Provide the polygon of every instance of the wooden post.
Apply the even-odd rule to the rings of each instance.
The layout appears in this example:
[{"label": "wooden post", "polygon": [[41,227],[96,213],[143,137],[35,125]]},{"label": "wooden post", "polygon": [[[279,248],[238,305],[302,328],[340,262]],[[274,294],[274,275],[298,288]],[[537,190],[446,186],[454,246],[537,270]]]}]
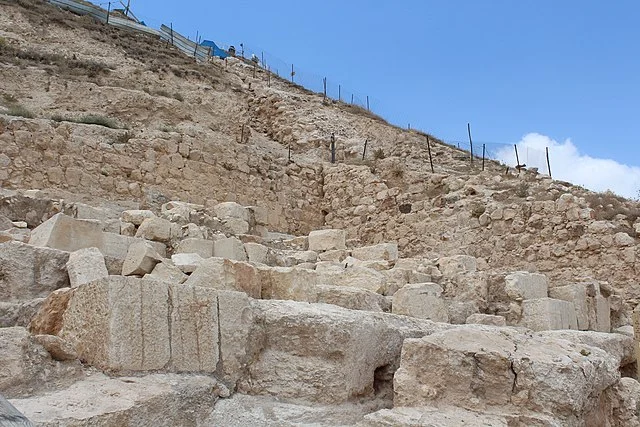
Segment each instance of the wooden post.
[{"label": "wooden post", "polygon": [[270,87],[271,73],[270,69],[271,68],[267,67],[267,77],[268,87]]},{"label": "wooden post", "polygon": [[351,96],[351,103],[349,104],[353,105],[354,97],[353,93]]},{"label": "wooden post", "polygon": [[262,67],[263,68],[265,68],[264,54],[263,50],[261,53]]},{"label": "wooden post", "polygon": [[339,101],[341,101],[341,86],[339,83]]},{"label": "wooden post", "polygon": [[172,23],[170,23],[171,35],[171,44],[173,47],[174,43],[174,38],[173,34]]},{"label": "wooden post", "polygon": [[324,98],[322,99],[326,100],[327,92],[327,80],[325,76],[323,79],[323,90]]},{"label": "wooden post", "polygon": [[[551,171],[550,168],[549,151],[548,147],[546,147],[546,157],[548,169],[549,176],[552,177]],[[638,332],[639,334],[640,332],[640,331]],[[640,367],[640,362],[639,365]]]},{"label": "wooden post", "polygon": [[514,144],[515,153],[516,157],[516,163],[517,161],[516,167],[518,171],[519,174],[520,170],[520,166],[518,152],[517,148],[517,144]]},{"label": "wooden post", "polygon": [[471,134],[470,128],[470,124],[468,122],[468,133],[470,145],[470,163],[473,164],[473,146]]},{"label": "wooden post", "polygon": [[362,160],[365,160],[366,151],[367,147],[368,139],[366,139],[365,142],[363,151]]},{"label": "wooden post", "polygon": [[197,54],[198,42],[198,33],[197,31],[195,41],[194,58],[197,59]]},{"label": "wooden post", "polygon": [[431,152],[430,145],[429,135],[427,135],[427,144],[429,157],[431,169],[432,173],[434,173],[434,169],[433,165],[432,156]]},{"label": "wooden post", "polygon": [[482,171],[484,171],[485,167],[485,145],[483,142],[483,146],[482,163]]},{"label": "wooden post", "polygon": [[369,101],[369,97],[367,94],[366,100],[367,106],[367,110],[370,111]]},{"label": "wooden post", "polygon": [[291,70],[291,81],[293,84],[294,80],[294,77],[295,73],[294,69],[294,65],[292,63]]},{"label": "wooden post", "polygon": [[110,12],[111,2],[108,2],[108,10],[106,18],[106,24],[110,23],[109,22],[109,18]]}]

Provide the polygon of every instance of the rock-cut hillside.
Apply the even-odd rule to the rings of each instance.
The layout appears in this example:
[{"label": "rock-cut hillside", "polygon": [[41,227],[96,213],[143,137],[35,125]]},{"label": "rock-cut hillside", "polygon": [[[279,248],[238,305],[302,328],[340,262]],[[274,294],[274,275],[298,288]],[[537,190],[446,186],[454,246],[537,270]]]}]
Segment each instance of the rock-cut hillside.
[{"label": "rock-cut hillside", "polygon": [[[326,99],[235,58],[198,62],[153,35],[118,29],[38,0],[0,1],[0,367],[0,425],[85,426],[336,426],[640,426],[633,311],[640,301],[639,264],[640,205],[608,193],[595,193],[526,169],[521,171],[493,162],[470,161],[469,154],[426,134],[400,129],[359,107]],[[331,134],[336,138],[336,163],[329,162]]]}]

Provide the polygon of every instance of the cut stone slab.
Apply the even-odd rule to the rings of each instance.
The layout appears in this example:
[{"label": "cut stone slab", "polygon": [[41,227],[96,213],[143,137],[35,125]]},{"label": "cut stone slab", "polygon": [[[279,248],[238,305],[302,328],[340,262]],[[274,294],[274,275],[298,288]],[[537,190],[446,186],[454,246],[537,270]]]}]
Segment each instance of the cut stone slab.
[{"label": "cut stone slab", "polygon": [[213,211],[214,209],[215,216],[221,219],[234,218],[249,222],[250,218],[248,210],[240,204],[233,202],[224,202],[214,206]]},{"label": "cut stone slab", "polygon": [[324,274],[319,280],[319,284],[328,284],[338,286],[352,287],[364,289],[381,294],[385,291],[387,281],[385,275],[373,269],[364,267],[355,266],[347,268],[340,265],[335,268],[329,270],[330,274]]},{"label": "cut stone slab", "polygon": [[252,263],[267,264],[267,256],[269,249],[267,246],[257,243],[252,242],[244,243],[244,248],[248,258],[248,261]]},{"label": "cut stone slab", "polygon": [[611,330],[610,306],[609,299],[597,293],[594,297],[588,298],[589,316],[589,329],[600,332],[610,332]]},{"label": "cut stone slab", "polygon": [[71,346],[57,336],[51,335],[34,335],[34,340],[46,349],[54,360],[62,361],[73,360],[77,359],[77,354]]},{"label": "cut stone slab", "polygon": [[155,217],[147,218],[143,220],[136,233],[136,237],[159,242],[167,243],[171,240],[180,236],[180,230],[179,226],[163,218]]},{"label": "cut stone slab", "polygon": [[491,315],[476,313],[469,316],[466,320],[465,324],[475,324],[488,325],[502,327],[506,326],[506,321],[505,317],[496,315]]},{"label": "cut stone slab", "polygon": [[7,400],[0,394],[0,419],[5,427],[34,427],[32,423],[19,411]]},{"label": "cut stone slab", "polygon": [[399,314],[424,319],[428,319],[437,322],[448,322],[449,318],[447,308],[442,296],[443,289],[440,285],[433,283],[425,283],[421,284],[407,284],[393,295],[392,310],[393,314]]},{"label": "cut stone slab", "polygon": [[436,333],[419,339],[408,339],[404,341],[400,366],[394,375],[395,406],[410,407],[453,405],[469,410],[487,411],[492,409],[507,413],[543,412],[558,419],[561,425],[581,425],[599,409],[599,400],[607,389],[619,381],[620,376],[616,359],[600,349],[562,340],[551,340],[547,337],[523,332],[510,328],[495,328],[477,325],[467,325]]},{"label": "cut stone slab", "polygon": [[90,282],[97,279],[109,276],[105,262],[104,257],[98,248],[84,248],[73,252],[69,255],[69,259],[66,265],[68,272],[71,287],[74,288]]},{"label": "cut stone slab", "polygon": [[264,267],[260,266],[257,270],[258,271],[261,287],[261,298],[268,299],[303,301],[312,302],[316,297],[316,287],[319,283],[319,276],[316,271],[297,267]]},{"label": "cut stone slab", "polygon": [[152,272],[156,264],[162,260],[162,259],[150,244],[142,240],[134,243],[129,246],[128,252],[122,268],[122,276],[138,275],[141,276]]},{"label": "cut stone slab", "polygon": [[184,273],[188,274],[194,272],[197,268],[205,259],[196,253],[179,253],[172,255],[171,260],[176,267]]},{"label": "cut stone slab", "polygon": [[145,219],[150,218],[154,218],[156,215],[152,211],[148,210],[128,210],[122,212],[121,217],[121,221],[131,223],[136,226],[140,226]]},{"label": "cut stone slab", "polygon": [[255,267],[247,263],[221,258],[211,258],[203,260],[193,273],[192,273],[184,284],[190,286],[196,286],[221,290],[239,291],[244,292],[252,298],[261,298],[262,293],[261,286],[261,280]]},{"label": "cut stone slab", "polygon": [[70,286],[66,265],[69,258],[69,253],[60,250],[44,247],[39,247],[15,241],[0,243],[0,301],[6,302],[30,300],[37,298],[43,298],[56,289]]},{"label": "cut stone slab", "polygon": [[241,219],[235,218],[228,218],[221,221],[225,232],[236,235],[249,234],[250,226],[248,222]]},{"label": "cut stone slab", "polygon": [[327,229],[323,230],[317,230],[311,231],[308,237],[309,246],[308,249],[313,251],[320,252],[332,250],[342,250],[346,249],[346,233],[344,230],[334,229]]},{"label": "cut stone slab", "polygon": [[363,289],[338,286],[320,285],[316,287],[316,297],[314,302],[321,303],[331,304],[354,310],[361,310],[379,312],[385,311],[388,305],[384,296],[374,292]]},{"label": "cut stone slab", "polygon": [[99,221],[85,220],[79,220],[60,213],[55,215],[32,230],[29,242],[29,244],[36,246],[53,248],[70,252],[89,247],[94,247],[101,248],[104,244],[104,240],[102,226]]},{"label": "cut stone slab", "polygon": [[12,404],[38,425],[47,427],[64,426],[150,426],[166,427],[203,425],[204,420],[209,416],[224,386],[211,377],[198,375],[160,374],[153,374],[141,377],[130,377],[110,378],[100,373],[96,373],[66,388],[40,396],[11,400]]},{"label": "cut stone slab", "polygon": [[540,298],[538,299],[531,299],[523,301],[522,306],[522,316],[520,325],[536,331],[566,329],[577,329],[577,317],[572,303],[566,301],[549,298]]},{"label": "cut stone slab", "polygon": [[589,308],[587,302],[587,290],[585,284],[580,283],[556,287],[549,289],[549,296],[552,298],[567,301],[572,303],[575,309],[577,320],[577,329],[582,330],[589,330]]},{"label": "cut stone slab", "polygon": [[217,291],[218,299],[218,304],[220,351],[220,361],[218,373],[223,374],[226,382],[232,384],[234,389],[238,380],[247,376],[248,366],[253,357],[251,341],[253,337],[254,317],[253,309],[250,302],[250,298],[243,292],[227,291]]},{"label": "cut stone slab", "polygon": [[494,414],[484,414],[480,412],[469,411],[464,409],[453,406],[444,408],[440,406],[439,408],[431,407],[423,407],[417,408],[405,407],[401,407],[390,409],[383,409],[364,416],[364,421],[356,425],[359,427],[395,427],[399,426],[414,427],[432,426],[435,427],[458,427],[462,426],[477,427],[507,427],[511,425],[553,425],[551,424],[510,424],[505,416]]},{"label": "cut stone slab", "polygon": [[379,260],[394,261],[398,259],[398,247],[397,243],[384,243],[376,245],[356,248],[351,251],[351,256],[363,261],[370,260],[374,261]]},{"label": "cut stone slab", "polygon": [[505,278],[505,290],[508,296],[513,300],[526,300],[544,298],[548,297],[548,281],[546,276],[542,274],[525,272],[518,272],[507,275]]},{"label": "cut stone slab", "polygon": [[249,261],[243,245],[242,241],[235,237],[231,237],[229,238],[223,238],[215,241],[214,244],[213,256],[216,257],[223,258],[240,261]]},{"label": "cut stone slab", "polygon": [[184,282],[190,277],[184,273],[169,260],[163,260],[154,267],[152,272],[143,277],[148,278],[165,281],[171,283],[180,284]]},{"label": "cut stone slab", "polygon": [[197,238],[188,238],[181,241],[178,245],[174,253],[178,254],[183,253],[194,253],[198,255],[203,258],[209,258],[213,256],[213,252],[214,244],[213,240],[209,240]]}]

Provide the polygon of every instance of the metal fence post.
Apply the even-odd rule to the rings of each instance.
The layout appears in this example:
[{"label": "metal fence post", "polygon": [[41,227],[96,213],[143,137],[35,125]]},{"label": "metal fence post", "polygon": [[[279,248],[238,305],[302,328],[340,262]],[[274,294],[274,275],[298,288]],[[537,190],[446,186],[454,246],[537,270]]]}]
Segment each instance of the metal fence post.
[{"label": "metal fence post", "polygon": [[331,135],[331,163],[335,163],[335,136],[333,132]]}]

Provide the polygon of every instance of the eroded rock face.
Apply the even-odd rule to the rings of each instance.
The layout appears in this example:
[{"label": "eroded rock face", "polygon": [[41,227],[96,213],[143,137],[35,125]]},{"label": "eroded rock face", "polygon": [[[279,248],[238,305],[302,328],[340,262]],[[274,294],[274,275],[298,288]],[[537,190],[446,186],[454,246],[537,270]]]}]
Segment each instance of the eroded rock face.
[{"label": "eroded rock face", "polygon": [[619,382],[620,376],[616,358],[597,348],[561,340],[550,340],[544,336],[527,334],[511,329],[501,329],[467,325],[421,338],[405,340],[400,367],[394,377],[396,406],[424,406],[453,405],[470,410],[488,411],[493,409],[511,412],[548,412],[568,425],[577,425],[599,410],[598,402],[605,390]]}]

